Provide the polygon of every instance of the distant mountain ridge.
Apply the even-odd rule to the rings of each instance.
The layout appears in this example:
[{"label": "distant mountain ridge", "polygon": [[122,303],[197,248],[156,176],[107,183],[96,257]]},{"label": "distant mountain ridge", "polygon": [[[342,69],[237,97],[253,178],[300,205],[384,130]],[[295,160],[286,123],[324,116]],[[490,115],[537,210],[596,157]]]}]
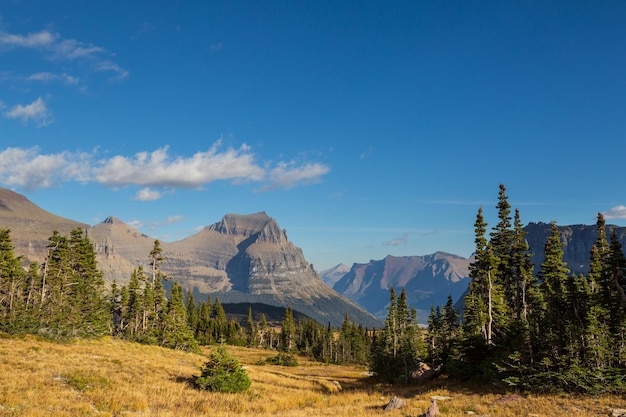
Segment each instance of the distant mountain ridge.
[{"label": "distant mountain ridge", "polygon": [[[452,296],[457,306],[463,306],[463,297],[469,283],[469,267],[474,258],[466,258],[437,251],[435,254],[423,256],[387,257],[381,260],[373,260],[365,264],[354,264],[347,273],[336,267],[320,272],[321,277],[337,291],[382,319],[386,316],[389,292],[392,285],[399,291],[404,287],[407,291],[410,305],[417,309],[419,322],[425,325],[431,305],[438,306],[445,304],[448,295]],[[561,239],[564,244],[564,260],[573,274],[588,273],[590,250],[597,238],[596,225],[579,225],[558,226]],[[524,228],[535,268],[534,273],[538,273],[544,258],[544,245],[551,232],[551,224],[542,222],[536,223],[531,222]],[[608,239],[614,229],[622,246],[626,250],[626,228],[607,224],[605,231]]]},{"label": "distant mountain ridge", "polygon": [[[185,239],[174,242],[161,242],[163,261],[161,270],[199,297],[218,296],[223,303],[261,303],[281,307],[289,307],[325,324],[340,325],[346,312],[352,320],[371,328],[382,324],[374,316],[325,285],[312,266],[305,259],[301,249],[294,246],[273,218],[263,212],[247,215],[227,214],[220,221]],[[155,240],[112,216],[93,227],[58,216],[43,210],[19,194],[0,188],[0,228],[9,228],[16,255],[25,255],[30,260],[42,262],[46,257],[48,239],[55,229],[66,236],[78,226],[83,229],[94,244],[99,267],[103,271],[106,281],[128,282],[132,271],[140,265],[146,265]]]},{"label": "distant mountain ridge", "polygon": [[[559,234],[564,245],[563,252],[564,252],[563,259],[572,273],[577,274],[587,274],[589,266],[589,260],[591,249],[597,238],[597,225],[588,225],[578,224],[576,225],[570,225],[558,226]],[[544,259],[544,246],[548,237],[551,233],[551,224],[542,222],[534,223],[530,222],[523,230],[527,233],[526,238],[533,256],[532,260],[535,265],[535,273],[539,272],[540,266]],[[612,230],[615,230],[618,240],[621,244],[623,249],[626,249],[626,227],[621,227],[613,225],[605,225],[605,232],[608,240],[610,241]]]},{"label": "distant mountain ridge", "polygon": [[341,278],[351,270],[351,267],[342,263],[335,266],[319,272],[319,274],[322,279],[328,286],[332,288]]},{"label": "distant mountain ridge", "polygon": [[332,288],[365,308],[380,318],[384,318],[387,313],[386,309],[389,299],[389,291],[392,286],[400,293],[402,287],[406,289],[409,304],[417,309],[419,323],[425,324],[430,310],[431,305],[444,305],[449,294],[456,300],[465,290],[469,282],[468,270],[471,259],[443,252],[437,252],[431,255],[419,256],[408,256],[396,257],[390,255],[381,260],[373,260],[365,264],[354,264],[349,272],[344,275]]}]

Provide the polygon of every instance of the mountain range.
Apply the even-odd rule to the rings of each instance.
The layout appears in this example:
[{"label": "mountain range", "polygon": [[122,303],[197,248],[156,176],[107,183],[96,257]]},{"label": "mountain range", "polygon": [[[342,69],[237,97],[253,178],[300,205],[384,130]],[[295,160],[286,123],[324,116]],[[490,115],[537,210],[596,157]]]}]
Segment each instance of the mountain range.
[{"label": "mountain range", "polygon": [[[332,285],[334,289],[356,303],[364,307],[382,320],[386,315],[390,295],[389,288],[394,287],[399,295],[401,288],[405,288],[409,305],[416,308],[418,323],[425,324],[429,314],[431,305],[442,305],[446,303],[448,295],[452,296],[453,300],[457,300],[467,288],[469,281],[468,271],[472,258],[467,259],[460,256],[442,252],[437,252],[431,255],[394,257],[390,255],[381,260],[375,260],[362,264],[355,264]],[[341,273],[335,268],[319,273],[328,284]]]},{"label": "mountain range", "polygon": [[[462,298],[469,282],[469,266],[474,258],[465,258],[443,252],[438,252],[432,255],[399,257],[389,256],[381,260],[373,260],[364,264],[354,263],[350,269],[344,264],[319,272],[322,279],[337,291],[382,319],[386,317],[389,298],[389,290],[393,286],[398,292],[403,286],[406,290],[409,304],[417,310],[418,322],[426,324],[431,306],[440,306],[446,303],[449,294],[458,308],[463,306]],[[580,225],[558,226],[564,253],[563,258],[572,274],[584,274],[588,272],[590,251],[597,237],[596,225]],[[544,245],[551,232],[551,224],[540,222],[528,224],[524,229],[535,269],[535,275],[539,270],[544,258]],[[609,239],[613,229],[624,249],[626,246],[626,227],[607,225],[605,231]]]},{"label": "mountain range", "polygon": [[[252,303],[291,308],[322,323],[340,326],[347,312],[351,320],[369,327],[380,326],[380,320],[326,285],[306,260],[301,250],[289,241],[285,230],[280,229],[276,221],[265,213],[261,212],[248,215],[227,214],[221,220],[186,238],[175,242],[161,242],[163,262],[160,270],[193,293],[196,299],[218,296],[222,303]],[[31,261],[43,262],[46,258],[48,239],[55,230],[67,237],[74,228],[82,228],[95,246],[98,264],[104,275],[105,281],[123,283],[128,282],[133,270],[148,263],[155,240],[114,217],[110,217],[94,226],[70,220],[45,211],[21,195],[6,189],[0,189],[0,227],[9,229],[16,255],[22,255]]]},{"label": "mountain range", "polygon": [[[341,324],[346,312],[352,320],[369,327],[380,326],[385,315],[391,287],[406,288],[409,304],[417,309],[420,323],[425,324],[431,305],[443,305],[450,294],[456,302],[461,298],[469,283],[468,268],[473,259],[443,252],[420,256],[387,257],[362,264],[356,263],[349,267],[343,263],[318,274],[306,260],[301,250],[290,242],[285,231],[265,212],[244,215],[227,213],[221,220],[186,238],[175,242],[160,242],[163,253],[162,271],[193,294],[197,300],[218,297],[223,304],[248,304],[289,307],[322,323]],[[107,282],[126,283],[138,265],[146,265],[155,240],[112,216],[93,226],[68,219],[46,211],[17,193],[0,187],[0,228],[10,229],[15,252],[31,261],[43,262],[46,258],[48,239],[55,230],[64,235],[79,227],[85,231],[94,244],[99,266]],[[587,273],[590,249],[596,239],[596,225],[558,226],[564,245],[564,259],[572,273]],[[530,223],[524,228],[537,273],[543,260],[543,248],[551,229],[550,223]],[[614,228],[621,245],[626,245],[626,227],[606,226],[608,237]]]}]

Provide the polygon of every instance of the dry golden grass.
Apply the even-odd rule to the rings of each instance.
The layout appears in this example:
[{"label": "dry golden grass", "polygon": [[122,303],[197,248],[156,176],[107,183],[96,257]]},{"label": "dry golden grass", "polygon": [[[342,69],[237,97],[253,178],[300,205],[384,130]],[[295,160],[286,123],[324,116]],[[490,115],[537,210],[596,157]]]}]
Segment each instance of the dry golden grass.
[{"label": "dry golden grass", "polygon": [[[373,383],[363,368],[326,365],[301,359],[298,367],[286,367],[258,364],[276,353],[262,350],[229,347],[230,352],[245,365],[253,383],[250,392],[241,394],[222,394],[198,391],[190,385],[193,375],[197,375],[205,360],[205,356],[124,342],[114,338],[59,344],[32,337],[0,339],[0,416],[229,416],[313,416],[356,417],[376,415],[412,417],[426,412],[431,395],[448,396],[452,398],[438,401],[442,416],[482,415],[507,417],[532,416],[607,416],[613,408],[626,408],[626,399],[617,397],[533,396],[484,392],[450,386],[441,380],[423,386],[393,387]],[[407,408],[386,413],[381,409],[395,395],[407,400]]]}]

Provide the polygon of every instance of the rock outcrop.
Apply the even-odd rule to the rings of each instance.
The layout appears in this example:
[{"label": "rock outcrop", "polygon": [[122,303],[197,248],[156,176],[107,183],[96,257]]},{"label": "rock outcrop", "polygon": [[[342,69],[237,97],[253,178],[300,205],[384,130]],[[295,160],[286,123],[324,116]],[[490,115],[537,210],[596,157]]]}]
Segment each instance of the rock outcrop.
[{"label": "rock outcrop", "polygon": [[[564,252],[563,259],[567,264],[568,269],[575,274],[585,274],[588,272],[591,248],[597,238],[596,225],[572,225],[558,226],[561,240],[564,244]],[[535,274],[540,270],[540,266],[544,259],[544,248],[546,240],[551,233],[551,224],[540,222],[538,223],[530,223],[523,229],[527,233],[526,237],[533,257],[532,260],[535,266]],[[620,227],[612,225],[606,225],[605,230],[607,238],[610,243],[611,233],[614,229],[623,248],[626,248],[626,227]]]}]

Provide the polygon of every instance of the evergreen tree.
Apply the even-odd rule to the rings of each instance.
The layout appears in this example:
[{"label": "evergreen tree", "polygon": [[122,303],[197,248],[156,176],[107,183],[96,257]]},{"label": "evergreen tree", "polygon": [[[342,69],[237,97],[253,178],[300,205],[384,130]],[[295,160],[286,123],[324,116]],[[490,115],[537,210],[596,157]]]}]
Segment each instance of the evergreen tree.
[{"label": "evergreen tree", "polygon": [[229,355],[224,344],[220,343],[216,350],[210,354],[209,358],[202,368],[200,376],[196,377],[194,382],[197,389],[219,392],[233,393],[246,391],[251,387],[251,382],[246,372],[240,365],[237,359]]},{"label": "evergreen tree", "polygon": [[94,246],[82,229],[78,228],[71,232],[69,243],[72,262],[71,266],[72,274],[72,283],[69,296],[71,305],[72,315],[75,319],[74,335],[82,337],[97,337],[108,334],[111,317],[105,291],[105,286],[102,272],[98,268]]},{"label": "evergreen tree", "polygon": [[556,363],[564,359],[564,349],[567,341],[563,338],[562,330],[568,325],[566,313],[567,309],[567,296],[566,284],[569,272],[563,259],[563,244],[556,222],[551,222],[551,233],[546,242],[544,250],[545,256],[538,276],[542,281],[542,287],[545,303],[545,312],[543,316],[543,345],[547,359],[552,363]]},{"label": "evergreen tree", "polygon": [[159,240],[155,240],[153,247],[149,255],[151,271],[151,282],[153,286],[154,286],[158,278],[167,278],[165,274],[162,273],[160,267],[164,259],[162,255],[163,250],[161,247]]},{"label": "evergreen tree", "polygon": [[179,284],[175,282],[170,292],[170,297],[167,303],[165,313],[162,319],[162,324],[160,345],[169,348],[190,351],[199,351],[198,346],[192,331],[189,327],[188,323],[187,312],[185,307],[183,289]]},{"label": "evergreen tree", "polygon": [[185,303],[187,312],[188,322],[189,327],[192,331],[195,338],[200,318],[199,315],[199,310],[196,304],[192,291],[188,291],[186,295],[186,299]]},{"label": "evergreen tree", "polygon": [[498,259],[495,265],[497,269],[497,276],[503,289],[506,302],[508,306],[516,306],[517,289],[514,280],[513,261],[512,256],[514,240],[514,232],[511,228],[511,208],[506,193],[506,189],[504,185],[500,183],[497,208],[499,221],[493,229],[490,242],[494,257]]},{"label": "evergreen tree", "polygon": [[247,345],[252,348],[258,344],[258,330],[253,318],[252,306],[250,306],[248,310],[247,325]]},{"label": "evergreen tree", "polygon": [[611,302],[608,307],[610,314],[610,329],[613,336],[613,340],[615,355],[613,366],[621,368],[623,371],[626,367],[626,259],[615,229],[613,229],[611,233],[610,251],[607,275],[609,275],[613,288]]},{"label": "evergreen tree", "polygon": [[416,317],[416,310],[408,308],[405,289],[397,298],[393,286],[390,290],[390,303],[384,329],[377,333],[372,345],[370,369],[380,378],[390,382],[401,381],[407,383],[410,379],[412,374],[416,369],[425,351]]},{"label": "evergreen tree", "polygon": [[296,326],[294,321],[293,314],[291,307],[287,307],[285,311],[285,315],[282,322],[281,331],[281,350],[287,352],[291,352],[295,349],[296,345],[295,337],[296,335]]},{"label": "evergreen tree", "polygon": [[24,297],[23,291],[25,286],[24,283],[26,276],[21,266],[20,259],[14,255],[14,248],[10,236],[10,230],[6,229],[0,229],[0,330],[11,332],[20,331],[15,324],[18,317],[23,311],[22,301]]}]

